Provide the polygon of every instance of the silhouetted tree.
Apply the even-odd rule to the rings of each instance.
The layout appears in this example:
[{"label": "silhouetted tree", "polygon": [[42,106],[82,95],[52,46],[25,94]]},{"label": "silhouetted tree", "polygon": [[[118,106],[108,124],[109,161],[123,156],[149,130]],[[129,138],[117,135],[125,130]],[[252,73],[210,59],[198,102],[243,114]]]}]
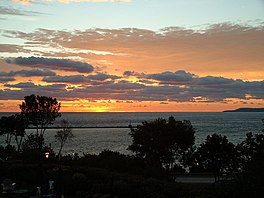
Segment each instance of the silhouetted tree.
[{"label": "silhouetted tree", "polygon": [[1,117],[0,122],[0,134],[3,135],[5,134],[6,136],[6,143],[7,145],[11,144],[12,137],[14,137],[17,145],[17,149],[19,152],[22,142],[23,138],[25,135],[25,128],[27,128],[27,121],[19,114],[15,114],[17,115],[12,115],[7,117],[5,116]]},{"label": "silhouetted tree", "polygon": [[198,157],[198,155],[196,151],[197,151],[196,147],[195,146],[189,149],[188,150],[183,156],[182,158],[182,162],[185,169],[189,172],[201,172],[205,171],[204,168],[201,167],[197,161]]},{"label": "silhouetted tree", "polygon": [[[31,96],[25,96],[24,98],[24,102],[20,105],[21,113],[28,121],[29,124],[35,126],[37,131],[36,135],[39,136],[39,140],[43,139],[44,141],[44,135],[46,128],[54,122],[56,118],[62,116],[59,112],[60,108],[60,104],[56,99],[51,97],[30,95]],[[39,149],[42,149],[43,143],[44,142],[39,142]]]},{"label": "silhouetted tree", "polygon": [[[52,160],[55,159],[55,154],[53,150],[49,147],[44,145],[46,144],[45,143],[44,138],[36,134],[31,133],[25,138],[22,144],[22,151],[21,156],[24,162],[38,162],[41,166],[44,161],[46,151],[47,152],[49,152],[49,156],[48,160]],[[39,147],[40,141],[43,145],[42,149],[39,149]]]},{"label": "silhouetted tree", "polygon": [[36,134],[29,134],[25,140],[22,145],[22,150],[25,151],[32,151],[39,150],[39,146],[40,142],[44,144],[44,140],[43,137],[40,136]]},{"label": "silhouetted tree", "polygon": [[74,137],[74,135],[72,133],[72,128],[71,130],[70,125],[68,121],[63,119],[60,123],[60,127],[62,127],[62,129],[56,132],[55,136],[54,136],[57,141],[59,142],[60,146],[59,153],[58,151],[58,156],[62,155],[61,154],[62,149],[66,142],[68,140]]},{"label": "silhouetted tree", "polygon": [[183,153],[193,146],[195,138],[194,135],[195,131],[190,122],[185,120],[183,121],[175,121],[174,117],[170,117],[168,121],[165,119],[160,118],[150,122],[146,121],[139,125],[135,128],[131,128],[131,132],[129,134],[133,139],[133,143],[127,148],[136,153],[136,155],[144,159],[151,164],[157,163],[160,167],[163,167],[167,170],[171,170],[180,159]]},{"label": "silhouetted tree", "polygon": [[248,133],[247,135],[246,133],[246,140],[243,141],[237,146],[239,151],[241,154],[242,165],[243,167],[255,157],[255,155],[259,155],[262,152],[264,152],[264,134],[257,134],[253,135],[252,133]]},{"label": "silhouetted tree", "polygon": [[242,180],[247,188],[248,191],[252,193],[250,197],[263,197],[264,195],[264,180],[263,182],[264,174],[264,135],[262,134],[256,134],[253,138],[253,142],[251,142],[251,146],[249,147],[253,150],[250,153],[250,155],[246,156],[249,159],[246,161],[244,161],[243,168],[243,180]]},{"label": "silhouetted tree", "polygon": [[215,175],[215,179],[221,172],[233,172],[238,170],[239,166],[239,155],[234,144],[228,141],[227,137],[216,134],[211,135],[213,136],[207,136],[206,141],[199,146],[196,153],[197,160],[196,158],[197,165],[208,171],[212,171]]},{"label": "silhouetted tree", "polygon": [[0,123],[0,134],[2,135],[6,135],[6,139],[5,141],[7,145],[11,143],[13,128],[12,119],[11,115],[10,117],[3,116],[2,118],[1,116]]},{"label": "silhouetted tree", "polygon": [[[264,134],[262,133],[253,135],[252,133],[248,133],[245,140],[240,143],[237,147],[240,153],[242,162],[242,171],[237,180],[235,184],[237,184],[234,189],[230,189],[233,191],[236,191],[238,195],[232,197],[264,197],[264,180],[263,182],[264,174]],[[264,132],[264,130],[261,131]],[[263,121],[264,124],[264,120]]]}]

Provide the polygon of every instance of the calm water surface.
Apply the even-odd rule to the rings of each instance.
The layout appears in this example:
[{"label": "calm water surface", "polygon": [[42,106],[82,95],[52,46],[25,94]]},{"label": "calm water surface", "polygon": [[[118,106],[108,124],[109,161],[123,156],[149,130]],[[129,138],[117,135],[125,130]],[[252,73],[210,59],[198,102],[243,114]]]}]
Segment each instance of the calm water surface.
[{"label": "calm water surface", "polygon": [[[150,121],[159,118],[168,118],[169,116],[173,116],[178,120],[190,120],[196,131],[196,144],[198,145],[209,135],[216,133],[224,135],[228,137],[228,139],[234,143],[239,143],[244,139],[247,132],[260,133],[264,127],[261,120],[264,119],[264,113],[247,113],[236,112],[232,113],[62,113],[62,117],[53,125],[57,127],[60,119],[67,119],[73,127],[96,127],[119,126],[127,126],[131,123],[134,127],[144,121]],[[95,128],[91,129],[85,128],[80,129],[72,129],[75,137],[72,141],[67,142],[63,150],[64,153],[69,153],[78,152],[79,154],[86,153],[98,153],[105,149],[109,149],[114,151],[118,151],[122,153],[129,154],[127,150],[128,145],[130,145],[132,140],[128,134],[130,129],[126,128]],[[46,131],[45,136],[46,143],[51,145],[54,150],[58,152],[58,145],[54,139],[54,135],[57,129],[50,129]],[[12,115],[12,113],[0,113],[0,116]],[[0,137],[0,144],[4,144],[4,136]],[[36,131],[34,130],[27,130],[27,134]]]}]

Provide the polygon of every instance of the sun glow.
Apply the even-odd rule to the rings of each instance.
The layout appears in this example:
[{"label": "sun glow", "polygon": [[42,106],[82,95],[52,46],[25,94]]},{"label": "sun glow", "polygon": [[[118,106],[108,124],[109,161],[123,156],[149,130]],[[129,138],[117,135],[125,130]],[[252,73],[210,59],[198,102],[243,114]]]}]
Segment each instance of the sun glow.
[{"label": "sun glow", "polygon": [[[165,102],[157,101],[138,101],[116,100],[86,100],[82,99],[78,100],[64,100],[57,98],[58,101],[61,102],[61,107],[60,112],[217,112],[229,109],[234,109],[242,107],[263,108],[264,103],[258,100],[254,99],[247,99],[243,100],[232,98],[227,99],[225,102],[204,102],[200,101],[194,102],[177,102],[169,101]],[[0,112],[20,112],[19,106],[22,102],[22,100],[0,100]]]}]

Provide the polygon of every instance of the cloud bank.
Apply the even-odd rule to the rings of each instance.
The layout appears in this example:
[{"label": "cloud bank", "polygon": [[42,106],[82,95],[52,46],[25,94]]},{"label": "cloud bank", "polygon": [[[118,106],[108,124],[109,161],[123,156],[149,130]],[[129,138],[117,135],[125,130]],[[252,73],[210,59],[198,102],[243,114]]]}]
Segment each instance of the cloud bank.
[{"label": "cloud bank", "polygon": [[10,76],[8,77],[20,76],[25,77],[42,76],[55,76],[56,74],[55,72],[48,70],[44,70],[34,69],[32,70],[21,70],[6,72],[0,72],[0,76],[6,76],[4,77]]},{"label": "cloud bank", "polygon": [[56,76],[44,77],[43,80],[45,82],[52,83],[56,83],[60,82],[61,83],[80,84],[94,84],[92,85],[100,84],[103,82],[109,83],[113,83],[114,81],[115,80],[121,78],[115,75],[111,75],[103,73],[99,73],[95,75],[83,76],[85,75],[80,75],[62,76]]},{"label": "cloud bank", "polygon": [[69,71],[73,71],[81,73],[89,73],[93,71],[94,67],[91,65],[87,63],[83,62],[74,61],[66,59],[45,58],[41,57],[35,57],[31,56],[33,57],[22,57],[6,59],[5,61],[8,63],[26,67],[36,68],[45,69],[58,70]]},{"label": "cloud bank", "polygon": [[[164,28],[164,29],[157,31],[133,28],[113,29],[105,29],[99,28],[83,30],[69,31],[61,31],[45,29],[39,29],[33,32],[29,33],[18,31],[4,31],[4,35],[9,37],[25,39],[31,46],[45,46],[55,50],[51,52],[40,52],[43,56],[56,57],[78,57],[85,60],[89,60],[90,64],[104,66],[109,69],[108,73],[116,69],[120,69],[120,65],[127,70],[147,73],[154,72],[182,70],[182,68],[193,73],[216,74],[228,72],[235,74],[246,72],[253,72],[256,74],[264,71],[263,63],[264,59],[263,53],[264,49],[264,26],[260,23],[257,27],[241,24],[222,23],[209,26],[203,30],[199,31],[177,27]],[[92,54],[91,50],[109,52],[106,54]],[[33,54],[35,49],[31,48]]]},{"label": "cloud bank", "polygon": [[5,82],[15,81],[15,78],[11,77],[1,77],[0,75],[0,83],[7,83]]},{"label": "cloud bank", "polygon": [[[44,77],[43,81],[51,84],[45,85],[38,85],[31,82],[27,82],[14,84],[4,84],[5,89],[0,90],[0,99],[4,100],[9,99],[21,99],[26,95],[34,93],[44,95],[51,95],[58,98],[66,100],[80,99],[97,100],[107,100],[111,99],[115,100],[144,101],[159,101],[164,103],[173,102],[218,102],[227,103],[231,101],[231,99],[244,100],[256,99],[262,101],[264,98],[264,81],[254,81],[252,82],[221,77],[211,76],[199,77],[199,76],[183,70],[180,70],[175,72],[167,72],[148,74],[141,74],[137,81],[131,81],[128,79],[123,79],[122,76],[116,76],[105,74],[88,75],[56,76]],[[142,83],[145,79],[150,82],[148,84]],[[16,88],[20,90],[14,90],[11,88]],[[71,86],[77,84],[79,86]]]}]

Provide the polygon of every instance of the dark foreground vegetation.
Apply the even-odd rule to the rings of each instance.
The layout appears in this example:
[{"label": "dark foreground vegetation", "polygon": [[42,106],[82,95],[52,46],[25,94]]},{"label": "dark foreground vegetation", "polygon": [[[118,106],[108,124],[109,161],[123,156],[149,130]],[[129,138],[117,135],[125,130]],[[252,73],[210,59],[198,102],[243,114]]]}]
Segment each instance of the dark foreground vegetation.
[{"label": "dark foreground vegetation", "polygon": [[[135,155],[127,155],[107,150],[97,155],[87,154],[80,156],[78,154],[61,156],[61,152],[64,145],[74,137],[68,121],[61,122],[61,129],[56,133],[55,137],[60,144],[60,150],[57,154],[45,144],[44,134],[47,126],[52,124],[59,115],[60,105],[55,98],[31,95],[25,97],[25,101],[20,105],[21,113],[0,119],[0,134],[6,137],[6,144],[0,146],[0,182],[7,178],[16,183],[16,189],[27,189],[27,193],[22,196],[26,197],[37,194],[37,187],[41,187],[41,195],[53,194],[58,197],[83,197],[147,197],[151,198],[170,197],[262,197],[264,193],[264,136],[263,131],[255,135],[249,133],[242,142],[236,145],[228,141],[227,137],[216,134],[207,137],[203,143],[197,147],[194,146],[196,132],[189,121],[178,121],[172,116],[168,120],[160,118],[150,122],[145,121],[140,125],[129,130],[133,141],[128,149]],[[198,174],[203,175],[214,175],[215,183],[179,183],[174,180],[180,175]],[[25,129],[31,126],[37,129],[34,134],[26,134]],[[11,192],[1,194],[1,196],[13,196]],[[51,192],[49,181],[55,181]],[[11,140],[15,140],[15,145],[11,145]]]}]

